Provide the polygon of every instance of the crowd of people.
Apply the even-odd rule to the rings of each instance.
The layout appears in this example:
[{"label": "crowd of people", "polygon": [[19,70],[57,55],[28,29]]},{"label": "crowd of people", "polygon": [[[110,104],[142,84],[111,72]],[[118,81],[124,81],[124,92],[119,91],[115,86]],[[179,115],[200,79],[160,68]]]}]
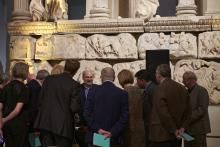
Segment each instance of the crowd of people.
[{"label": "crowd of people", "polygon": [[52,146],[63,147],[71,147],[76,144],[80,147],[96,147],[93,144],[93,134],[97,133],[102,135],[106,138],[110,138],[110,143],[111,147],[181,147],[182,141],[182,134],[187,133],[195,139],[189,142],[184,141],[184,147],[207,147],[206,138],[206,134],[211,132],[208,112],[209,98],[207,90],[198,84],[196,74],[191,71],[186,71],[183,75],[183,85],[172,80],[170,67],[166,64],[162,64],[157,67],[154,75],[147,70],[140,70],[134,74],[129,70],[125,69],[121,70],[117,76],[121,88],[113,84],[116,77],[114,69],[107,67],[102,69],[100,78],[102,83],[100,86],[93,83],[95,75],[91,69],[85,69],[82,74],[83,83],[79,83],[72,78],[76,74],[81,64],[75,60],[67,60],[64,66],[56,65],[50,74],[47,70],[39,70],[36,76],[29,74],[29,66],[25,63],[19,62],[14,65],[10,76],[3,74],[0,77],[0,137],[4,142],[6,147],[29,147],[33,146],[30,142],[30,134],[34,134],[35,137],[40,139],[41,147],[48,147]]}]

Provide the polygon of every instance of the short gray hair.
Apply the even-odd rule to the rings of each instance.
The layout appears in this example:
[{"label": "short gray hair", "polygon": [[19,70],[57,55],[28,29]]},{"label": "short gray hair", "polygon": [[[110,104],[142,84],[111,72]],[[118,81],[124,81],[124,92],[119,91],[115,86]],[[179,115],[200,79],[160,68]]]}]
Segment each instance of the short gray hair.
[{"label": "short gray hair", "polygon": [[115,71],[112,69],[114,68],[108,67],[104,68],[103,68],[101,72],[101,77],[103,81],[108,80],[114,81],[115,77]]},{"label": "short gray hair", "polygon": [[156,71],[163,77],[167,78],[171,78],[171,70],[169,65],[167,64],[160,64],[159,66],[158,64]]},{"label": "short gray hair", "polygon": [[183,78],[187,80],[192,79],[197,81],[197,77],[195,73],[191,71],[186,71],[185,73],[184,71]]}]

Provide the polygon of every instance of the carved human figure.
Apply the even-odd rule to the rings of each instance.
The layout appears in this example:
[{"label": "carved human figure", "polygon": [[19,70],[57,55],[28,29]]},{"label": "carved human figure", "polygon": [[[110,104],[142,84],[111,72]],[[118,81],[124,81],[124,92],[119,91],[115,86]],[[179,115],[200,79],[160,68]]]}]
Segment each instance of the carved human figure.
[{"label": "carved human figure", "polygon": [[66,0],[46,0],[45,3],[46,11],[47,11],[49,15],[49,19],[53,20],[57,21],[55,20],[64,19],[68,19],[68,14],[67,16],[68,10],[68,5]]},{"label": "carved human figure", "polygon": [[47,19],[47,13],[44,6],[43,7],[42,0],[31,0],[30,5],[29,7],[33,22],[34,21],[41,21]]},{"label": "carved human figure", "polygon": [[136,14],[135,12],[136,17],[141,18],[139,17],[144,17],[148,19],[152,18],[156,13],[157,9],[159,5],[159,4],[158,0],[139,0],[137,5]]}]

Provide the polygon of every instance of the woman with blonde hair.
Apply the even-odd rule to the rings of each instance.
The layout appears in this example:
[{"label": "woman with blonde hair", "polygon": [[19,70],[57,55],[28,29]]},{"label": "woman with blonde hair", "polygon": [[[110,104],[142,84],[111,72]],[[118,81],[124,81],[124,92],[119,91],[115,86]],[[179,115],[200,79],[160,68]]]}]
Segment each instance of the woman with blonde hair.
[{"label": "woman with blonde hair", "polygon": [[51,71],[51,75],[53,75],[60,74],[64,72],[64,66],[57,64],[56,64]]},{"label": "woman with blonde hair", "polygon": [[25,63],[21,62],[17,62],[14,66],[12,70],[12,79],[3,89],[0,98],[0,112],[2,115],[0,124],[1,130],[3,126],[3,128],[5,144],[6,147],[22,147],[26,146],[28,140],[27,139],[28,132],[27,119],[27,115],[26,106],[28,102],[28,92],[27,88],[24,83],[28,75],[29,70],[29,66]]},{"label": "woman with blonde hair", "polygon": [[142,90],[137,87],[133,86],[134,81],[134,77],[131,71],[125,69],[121,71],[120,71],[118,75],[118,79],[121,86],[128,92],[129,100],[128,99],[129,105],[129,123],[124,136],[125,136],[125,146],[128,147],[145,147],[144,128],[143,118],[142,113],[142,103],[143,105],[142,96],[143,90]]}]

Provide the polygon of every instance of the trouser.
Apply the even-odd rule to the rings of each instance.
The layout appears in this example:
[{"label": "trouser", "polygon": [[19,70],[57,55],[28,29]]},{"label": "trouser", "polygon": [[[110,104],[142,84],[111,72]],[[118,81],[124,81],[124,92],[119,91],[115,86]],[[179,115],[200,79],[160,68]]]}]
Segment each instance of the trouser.
[{"label": "trouser", "polygon": [[42,142],[42,147],[54,146],[59,147],[72,147],[72,140],[68,138],[58,135],[55,134],[47,131],[42,131],[41,134],[42,140],[41,144]]},{"label": "trouser", "polygon": [[74,139],[75,138],[76,139],[76,143],[78,143],[80,147],[88,147],[86,140],[86,132],[85,132],[81,130],[79,130],[75,131]]},{"label": "trouser", "polygon": [[5,147],[29,147],[28,136],[28,128],[26,124],[24,123],[26,122],[20,121],[14,121],[12,120],[5,124],[5,125],[3,129],[4,139],[5,143]]},{"label": "trouser", "polygon": [[198,135],[194,136],[193,135],[194,139],[195,140],[188,142],[185,141],[184,143],[184,147],[207,147],[206,136],[206,134],[202,134],[204,135]]},{"label": "trouser", "polygon": [[181,140],[174,139],[176,140],[172,140],[161,142],[151,142],[151,143],[150,147],[181,147]]}]

